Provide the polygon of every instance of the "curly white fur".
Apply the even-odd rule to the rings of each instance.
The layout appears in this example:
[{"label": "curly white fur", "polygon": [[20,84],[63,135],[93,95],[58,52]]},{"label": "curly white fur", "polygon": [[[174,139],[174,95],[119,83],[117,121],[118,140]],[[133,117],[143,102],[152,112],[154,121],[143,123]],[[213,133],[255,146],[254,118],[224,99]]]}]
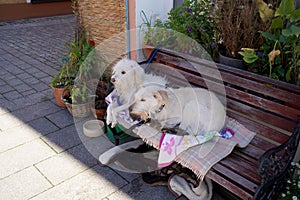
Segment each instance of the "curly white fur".
[{"label": "curly white fur", "polygon": [[111,81],[114,85],[117,96],[119,96],[119,102],[115,101],[111,103],[108,107],[107,112],[107,124],[111,124],[113,128],[116,125],[118,112],[127,109],[130,105],[131,100],[132,100],[135,93],[138,89],[144,85],[157,85],[161,87],[165,87],[168,81],[163,77],[145,73],[144,70],[136,61],[124,58],[118,62],[113,68],[112,74]]},{"label": "curly white fur", "polygon": [[149,118],[157,120],[161,125],[161,127],[172,128],[179,124],[179,128],[186,131],[191,134],[196,135],[202,135],[211,131],[220,131],[224,124],[226,115],[225,108],[214,93],[202,88],[198,88],[184,87],[176,89],[164,89],[154,86],[140,88],[136,93],[134,100],[130,108],[130,112],[131,116],[145,120]]}]

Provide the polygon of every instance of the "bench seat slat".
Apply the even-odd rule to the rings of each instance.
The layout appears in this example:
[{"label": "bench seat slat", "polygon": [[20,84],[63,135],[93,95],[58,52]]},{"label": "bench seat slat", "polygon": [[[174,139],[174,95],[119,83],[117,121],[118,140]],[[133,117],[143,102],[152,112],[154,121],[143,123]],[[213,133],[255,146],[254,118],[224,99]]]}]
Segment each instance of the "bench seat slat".
[{"label": "bench seat slat", "polygon": [[258,185],[248,180],[236,173],[223,166],[219,163],[218,163],[214,165],[210,171],[213,171],[217,173],[223,177],[224,179],[226,176],[227,182],[227,183],[230,182],[235,184],[233,185],[239,186],[243,188],[248,192],[251,193],[255,193],[256,188],[257,190]]},{"label": "bench seat slat", "polygon": [[247,90],[253,91],[282,101],[293,105],[296,107],[299,107],[298,103],[300,100],[300,95],[291,93],[288,93],[284,90],[270,86],[268,87],[264,87],[267,85],[260,83],[240,77],[234,76],[235,75],[229,73],[221,72],[222,76],[224,82],[236,85],[236,86],[240,86]]},{"label": "bench seat slat", "polygon": [[232,182],[228,182],[228,180],[221,175],[212,170],[209,170],[206,176],[226,189],[230,191],[235,194],[238,194],[238,197],[244,200],[249,200],[253,199],[253,193],[251,193],[247,192],[236,185]]},{"label": "bench seat slat", "polygon": [[276,85],[277,88],[279,88],[283,91],[287,91],[286,94],[295,94],[300,95],[300,92],[299,87],[291,84],[280,81],[275,80],[267,77],[252,73],[244,70],[240,70],[232,67],[223,65],[219,63],[216,63],[217,67],[218,65],[219,70],[225,71],[233,74],[234,76],[246,78],[250,80],[253,80],[259,83],[263,83],[267,85]]},{"label": "bench seat slat", "polygon": [[[246,103],[256,107],[261,108],[268,111],[269,112],[273,112],[279,115],[295,120],[299,119],[299,115],[298,110],[292,108],[263,98],[252,94],[249,94],[247,90],[246,92],[227,86],[225,86],[227,96]],[[209,89],[218,93],[218,90],[223,87],[222,86],[221,84],[214,82],[210,80],[205,80],[201,77],[194,75],[189,74],[186,72],[182,72],[186,79],[190,81],[192,83],[197,86],[206,87],[207,83],[209,85]],[[298,103],[299,101],[300,103],[300,97],[299,99]]]},{"label": "bench seat slat", "polygon": [[257,161],[256,163],[252,163],[243,158],[241,158],[234,154],[232,154],[227,157],[227,158],[220,161],[219,163],[230,170],[234,171],[234,172],[256,184],[260,184],[261,180],[261,178],[258,174],[256,168],[257,170]]},{"label": "bench seat slat", "polygon": [[277,145],[274,144],[268,141],[264,140],[261,138],[256,136],[256,137],[253,138],[250,143],[252,145],[255,147],[264,151],[267,151],[268,149],[276,147]]},{"label": "bench seat slat", "polygon": [[265,152],[265,151],[256,148],[251,145],[246,146],[248,147],[238,149],[237,151],[241,151],[240,152],[247,155],[248,156],[253,158],[254,159],[258,160]]},{"label": "bench seat slat", "polygon": [[277,131],[271,128],[258,123],[247,118],[232,112],[227,112],[229,116],[237,120],[238,121],[251,131],[255,132],[255,133],[267,138],[268,138],[272,141],[276,142],[280,144],[288,140],[289,136],[283,133]]},{"label": "bench seat slat", "polygon": [[254,165],[257,165],[258,163],[258,159],[254,158],[253,157],[246,154],[238,150],[242,149],[237,147],[236,147],[232,153],[232,155],[234,155],[240,158],[244,158],[242,159],[246,160]]},{"label": "bench seat slat", "polygon": [[267,113],[255,108],[241,103],[228,98],[227,101],[227,106],[228,108],[245,115],[251,118],[262,121],[269,124],[287,131],[292,132],[297,123],[271,114],[272,113]]},{"label": "bench seat slat", "polygon": [[272,112],[277,114],[291,119],[296,120],[300,117],[299,116],[298,110],[292,108],[285,105],[280,104],[273,101],[268,100],[261,97],[259,97],[237,89],[229,87],[226,87],[226,94],[227,96],[235,99],[244,103],[249,104],[258,108],[259,108],[269,111],[267,112]]}]

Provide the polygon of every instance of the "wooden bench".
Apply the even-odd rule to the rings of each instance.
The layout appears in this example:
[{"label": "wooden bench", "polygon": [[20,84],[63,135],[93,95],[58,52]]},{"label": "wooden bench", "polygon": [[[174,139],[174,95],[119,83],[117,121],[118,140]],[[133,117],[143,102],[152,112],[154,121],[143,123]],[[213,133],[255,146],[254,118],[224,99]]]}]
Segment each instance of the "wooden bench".
[{"label": "wooden bench", "polygon": [[[216,184],[225,188],[237,197],[241,199],[276,199],[282,189],[285,178],[288,175],[287,170],[290,166],[295,156],[300,136],[300,126],[299,122],[300,106],[300,87],[275,80],[220,64],[216,64],[205,60],[164,49],[160,49],[155,56],[153,63],[160,63],[164,65],[151,65],[151,71],[159,74],[163,74],[173,81],[180,82],[180,78],[174,74],[174,70],[179,73],[194,86],[206,88],[208,83],[210,91],[216,89],[215,93],[219,92],[217,88],[222,83],[213,76],[213,71],[217,69],[221,75],[225,87],[227,104],[227,115],[237,120],[250,130],[258,133],[246,148],[235,148],[231,154],[212,167],[209,171],[206,176],[213,180]],[[197,65],[197,70],[193,67]]]}]

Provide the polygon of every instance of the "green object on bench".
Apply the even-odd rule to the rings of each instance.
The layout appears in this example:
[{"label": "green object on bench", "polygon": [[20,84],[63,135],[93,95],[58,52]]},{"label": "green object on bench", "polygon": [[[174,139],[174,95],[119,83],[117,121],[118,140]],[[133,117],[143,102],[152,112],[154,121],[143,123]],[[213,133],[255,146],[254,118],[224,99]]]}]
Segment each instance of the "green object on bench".
[{"label": "green object on bench", "polygon": [[122,125],[118,124],[113,128],[110,128],[112,127],[106,125],[107,135],[110,140],[116,145],[122,144],[126,142],[132,141],[140,138],[131,136],[132,132],[129,130],[123,127]]},{"label": "green object on bench", "polygon": [[124,140],[129,138],[130,136],[123,131],[126,129],[119,124],[118,124],[113,128],[109,127],[111,126],[106,126],[107,131],[107,135],[108,137],[114,144],[119,145]]}]

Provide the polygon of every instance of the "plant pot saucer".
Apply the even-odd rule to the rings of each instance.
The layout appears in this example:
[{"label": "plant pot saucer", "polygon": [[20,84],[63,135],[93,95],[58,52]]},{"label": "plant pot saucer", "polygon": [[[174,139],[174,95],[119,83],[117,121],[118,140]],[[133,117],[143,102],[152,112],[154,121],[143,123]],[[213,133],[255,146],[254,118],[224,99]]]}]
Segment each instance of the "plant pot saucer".
[{"label": "plant pot saucer", "polygon": [[105,124],[103,121],[99,120],[89,120],[83,124],[83,132],[86,136],[91,137],[98,137],[104,134],[104,130]]}]

